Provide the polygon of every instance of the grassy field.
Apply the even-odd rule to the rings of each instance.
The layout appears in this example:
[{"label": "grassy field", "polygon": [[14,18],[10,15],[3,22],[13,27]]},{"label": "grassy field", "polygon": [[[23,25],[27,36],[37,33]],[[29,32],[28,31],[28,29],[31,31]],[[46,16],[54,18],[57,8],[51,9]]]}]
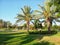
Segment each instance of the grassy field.
[{"label": "grassy field", "polygon": [[0,32],[0,45],[60,45],[60,32],[59,32],[56,34],[49,35],[49,34],[44,35],[40,34],[27,34],[26,31],[18,31],[16,32]]}]

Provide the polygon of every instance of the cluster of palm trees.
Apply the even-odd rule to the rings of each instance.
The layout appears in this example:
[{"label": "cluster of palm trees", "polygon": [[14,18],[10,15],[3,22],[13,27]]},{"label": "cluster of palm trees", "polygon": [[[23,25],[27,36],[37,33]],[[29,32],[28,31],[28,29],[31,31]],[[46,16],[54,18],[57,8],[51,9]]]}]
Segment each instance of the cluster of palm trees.
[{"label": "cluster of palm trees", "polygon": [[[47,28],[49,32],[51,31],[52,22],[54,22],[54,21],[60,21],[59,19],[60,18],[60,16],[58,15],[60,13],[56,14],[56,8],[54,7],[54,9],[51,8],[53,7],[53,4],[51,4],[51,2],[47,2],[45,3],[45,6],[38,5],[41,10],[35,10],[33,12],[29,6],[25,6],[23,8],[20,9],[22,10],[23,14],[18,14],[16,18],[17,18],[17,22],[19,22],[23,20],[26,21],[27,24],[27,30],[29,32],[29,25],[32,20],[33,21],[36,28],[36,23],[37,23],[35,20],[37,20],[40,21],[42,19],[43,19],[42,22],[44,22],[47,25]],[[34,14],[34,13],[36,13]],[[42,10],[42,11],[41,10]],[[34,21],[35,21],[35,22]]]},{"label": "cluster of palm trees", "polygon": [[[25,6],[22,8],[21,9],[23,13],[21,15],[20,13],[18,14],[17,15],[16,19],[17,17],[17,21],[15,22],[26,21],[27,32],[28,31],[29,33],[29,27],[30,29],[29,25],[30,27],[30,22],[33,23],[35,29],[38,30],[39,27],[43,28],[42,27],[42,23],[44,22],[49,32],[51,31],[52,22],[53,23],[54,23],[58,21],[59,23],[60,21],[60,7],[59,3],[60,5],[60,0],[56,1],[57,0],[52,0],[45,2],[45,6],[38,5],[38,8],[39,6],[40,10],[31,10],[31,7],[27,6]],[[8,27],[12,24],[8,21],[6,21],[0,20],[0,28],[5,27],[9,28]],[[15,27],[16,27],[16,25],[12,26]],[[41,21],[40,22],[40,20],[41,20]]]}]

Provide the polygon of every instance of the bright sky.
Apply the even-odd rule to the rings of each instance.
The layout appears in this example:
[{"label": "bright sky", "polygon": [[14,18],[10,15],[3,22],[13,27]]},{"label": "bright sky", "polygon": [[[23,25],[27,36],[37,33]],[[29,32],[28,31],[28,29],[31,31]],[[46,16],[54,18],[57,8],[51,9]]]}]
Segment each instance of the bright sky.
[{"label": "bright sky", "polygon": [[14,24],[16,20],[15,17],[18,15],[16,14],[20,12],[21,13],[20,11],[22,10],[19,8],[21,8],[25,5],[31,6],[31,7],[33,10],[38,9],[38,5],[37,7],[38,4],[43,5],[44,5],[44,0],[0,0],[0,19],[4,19],[3,20],[12,22]]}]

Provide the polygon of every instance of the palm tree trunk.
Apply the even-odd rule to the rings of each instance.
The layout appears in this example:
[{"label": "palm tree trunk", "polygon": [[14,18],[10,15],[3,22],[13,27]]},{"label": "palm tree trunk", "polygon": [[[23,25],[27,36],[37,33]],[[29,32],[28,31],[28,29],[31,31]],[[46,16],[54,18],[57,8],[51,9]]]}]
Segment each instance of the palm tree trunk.
[{"label": "palm tree trunk", "polygon": [[47,24],[48,32],[51,32],[51,23],[49,21]]},{"label": "palm tree trunk", "polygon": [[47,19],[47,25],[48,31],[50,34],[51,31],[52,21],[49,19]]},{"label": "palm tree trunk", "polygon": [[29,34],[29,21],[27,21],[27,31]]}]

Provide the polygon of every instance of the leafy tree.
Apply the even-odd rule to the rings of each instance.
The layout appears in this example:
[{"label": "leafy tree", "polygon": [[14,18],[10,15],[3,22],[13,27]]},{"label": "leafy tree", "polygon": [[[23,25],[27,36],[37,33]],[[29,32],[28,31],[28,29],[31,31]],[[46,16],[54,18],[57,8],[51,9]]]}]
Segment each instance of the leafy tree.
[{"label": "leafy tree", "polygon": [[56,12],[60,12],[60,0],[50,0],[50,6],[55,6],[56,8]]},{"label": "leafy tree", "polygon": [[18,14],[16,18],[17,18],[17,22],[24,21],[22,20],[26,21],[27,25],[27,30],[29,33],[29,29],[30,19],[31,21],[33,17],[32,14],[31,8],[29,6],[25,6],[22,8],[21,9],[23,13],[24,14]]}]

